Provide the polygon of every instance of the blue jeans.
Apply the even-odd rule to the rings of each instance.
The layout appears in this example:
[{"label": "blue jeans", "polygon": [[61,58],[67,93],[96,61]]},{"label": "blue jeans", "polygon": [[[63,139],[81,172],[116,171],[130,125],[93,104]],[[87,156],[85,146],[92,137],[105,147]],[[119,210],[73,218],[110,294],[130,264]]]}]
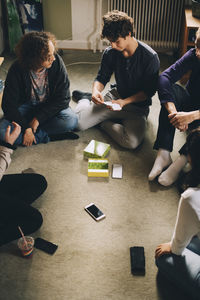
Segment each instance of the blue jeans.
[{"label": "blue jeans", "polygon": [[190,299],[200,299],[200,242],[199,238],[195,236],[187,247],[184,251],[182,255],[178,256],[173,254],[169,255],[164,255],[156,259],[156,264],[161,274],[166,278],[172,282],[177,285],[184,291],[191,295]]},{"label": "blue jeans", "polygon": [[[170,123],[168,116],[168,112],[164,106],[163,104],[160,111],[159,120],[159,126],[158,128],[157,137],[154,145],[154,149],[158,150],[160,148],[167,150],[171,152],[173,149],[173,144],[175,131],[175,127]],[[193,103],[191,98],[187,91],[180,86],[176,84],[174,85],[173,86],[173,92],[175,99],[175,104],[177,111],[183,111],[188,112],[193,110],[197,110],[200,108],[198,104]],[[200,125],[200,121],[198,120],[197,120],[188,125],[190,130],[195,128],[199,126]],[[184,148],[179,152],[182,154],[186,154]]]},{"label": "blue jeans", "polygon": [[[59,134],[74,130],[77,127],[78,119],[77,115],[74,113],[70,107],[68,107],[68,108],[61,111],[53,117],[48,120],[40,126],[40,124],[35,134],[35,136],[37,144],[40,143],[45,143],[49,142],[49,135]],[[26,116],[30,121],[33,117],[33,113],[35,106],[31,103],[25,103],[19,107],[19,112],[20,110],[21,115]],[[5,136],[6,128],[10,125],[12,131],[13,127],[13,126],[11,122],[7,120],[3,117],[0,121],[0,138],[1,140],[5,140]],[[21,145],[23,142],[23,133],[20,133],[20,134],[16,141],[15,140],[15,145]],[[31,114],[32,116],[30,119]]]}]

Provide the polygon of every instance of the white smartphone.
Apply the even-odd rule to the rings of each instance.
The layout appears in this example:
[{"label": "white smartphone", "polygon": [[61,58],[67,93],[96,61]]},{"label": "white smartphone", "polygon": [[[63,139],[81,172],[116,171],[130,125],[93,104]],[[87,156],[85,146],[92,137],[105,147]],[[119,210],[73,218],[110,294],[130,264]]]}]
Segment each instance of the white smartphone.
[{"label": "white smartphone", "polygon": [[113,164],[112,169],[112,178],[116,178],[121,179],[122,177],[122,165],[120,164]]},{"label": "white smartphone", "polygon": [[105,214],[93,203],[91,203],[84,208],[96,221],[102,220],[101,219],[105,218]]}]

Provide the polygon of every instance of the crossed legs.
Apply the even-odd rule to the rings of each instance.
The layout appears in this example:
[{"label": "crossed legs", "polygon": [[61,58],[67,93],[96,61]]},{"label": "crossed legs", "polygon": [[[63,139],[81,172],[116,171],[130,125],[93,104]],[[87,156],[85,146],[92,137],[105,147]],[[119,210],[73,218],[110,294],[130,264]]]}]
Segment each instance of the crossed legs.
[{"label": "crossed legs", "polygon": [[41,226],[43,221],[41,213],[35,208],[30,205],[44,192],[47,187],[47,183],[45,178],[41,175],[37,174],[13,174],[9,175],[4,175],[0,183],[0,192],[1,196],[0,203],[0,246],[7,243],[20,237],[20,233],[17,226],[20,226],[25,234],[29,234],[37,230]]},{"label": "crossed legs", "polygon": [[[70,107],[66,108],[68,109],[64,109],[48,120],[43,124],[39,126],[35,134],[35,136],[37,144],[42,143],[46,143],[50,141],[50,137],[56,135],[65,133],[73,130],[77,127],[78,119],[77,115],[76,115]],[[35,109],[33,105],[29,103],[28,103],[21,105],[19,108],[20,113],[24,116],[31,120],[31,117]],[[12,131],[13,127],[12,123],[3,117],[0,121],[0,140],[4,140],[6,130],[8,126],[11,126]],[[21,134],[19,136],[15,142],[16,145],[22,145],[23,143],[23,133],[19,133]]]},{"label": "crossed legs", "polygon": [[[87,99],[80,99],[74,111],[79,115],[78,128],[80,130],[85,130],[98,124],[100,124],[100,127],[121,146],[128,149],[135,149],[142,141],[144,137],[146,126],[146,122],[149,111],[149,107],[140,108],[135,105],[129,105],[125,106],[123,110],[119,111],[113,111],[109,109],[103,105],[97,105]],[[117,99],[117,96],[112,94],[111,92],[108,92],[104,98],[105,101]]]}]

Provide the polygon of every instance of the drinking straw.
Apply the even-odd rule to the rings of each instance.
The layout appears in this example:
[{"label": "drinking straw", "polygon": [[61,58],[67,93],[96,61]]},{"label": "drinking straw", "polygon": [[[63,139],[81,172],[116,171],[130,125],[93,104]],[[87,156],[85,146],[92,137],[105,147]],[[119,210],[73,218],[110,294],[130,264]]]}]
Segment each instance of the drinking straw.
[{"label": "drinking straw", "polygon": [[28,249],[28,245],[23,232],[20,226],[18,226],[18,228],[20,232],[23,239],[24,243],[26,247],[26,249]]}]

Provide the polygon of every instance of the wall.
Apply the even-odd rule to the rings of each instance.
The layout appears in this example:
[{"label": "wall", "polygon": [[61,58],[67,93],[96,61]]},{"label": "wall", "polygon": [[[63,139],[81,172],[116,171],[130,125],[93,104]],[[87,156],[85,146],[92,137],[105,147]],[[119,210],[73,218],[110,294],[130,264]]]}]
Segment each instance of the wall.
[{"label": "wall", "polygon": [[57,0],[59,1],[51,0],[44,0],[42,1],[43,5],[43,12],[44,26],[44,30],[54,33],[58,40],[68,40],[72,39],[72,28],[71,7],[71,0]]},{"label": "wall", "polygon": [[66,39],[61,39],[63,40],[58,41],[58,47],[65,49],[69,48],[76,49],[93,49],[94,52],[96,49],[100,49],[102,52],[102,43],[100,39],[101,18],[103,14],[107,11],[107,0],[71,0],[71,8],[72,16],[71,14],[72,26],[72,40],[70,41]]}]

